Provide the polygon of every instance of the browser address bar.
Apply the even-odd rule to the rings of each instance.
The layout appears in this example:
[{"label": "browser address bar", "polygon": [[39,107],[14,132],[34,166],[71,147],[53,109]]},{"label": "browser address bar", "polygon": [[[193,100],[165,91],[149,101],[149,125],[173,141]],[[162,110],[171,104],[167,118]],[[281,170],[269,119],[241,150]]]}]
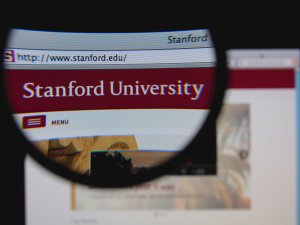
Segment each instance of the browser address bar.
[{"label": "browser address bar", "polygon": [[215,56],[212,48],[194,48],[190,49],[150,50],[138,50],[116,51],[90,51],[58,50],[44,50],[22,49],[6,49],[4,52],[4,63],[9,64],[17,64],[21,65],[28,64],[79,64],[145,64],[178,63],[197,63],[206,62],[211,63],[215,62]]}]

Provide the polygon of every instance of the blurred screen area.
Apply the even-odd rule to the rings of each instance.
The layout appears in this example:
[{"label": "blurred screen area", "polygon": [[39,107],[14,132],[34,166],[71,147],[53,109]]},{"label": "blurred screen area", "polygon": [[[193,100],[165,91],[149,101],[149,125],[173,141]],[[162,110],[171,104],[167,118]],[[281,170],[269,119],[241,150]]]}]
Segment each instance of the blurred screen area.
[{"label": "blurred screen area", "polygon": [[223,108],[216,125],[217,175],[200,176],[179,174],[168,175],[148,183],[124,189],[99,189],[80,185],[63,180],[43,169],[28,156],[26,160],[26,217],[28,225],[79,224],[131,224],[193,224],[222,225],[241,224],[245,225],[264,224],[280,225],[284,224],[297,225],[297,178],[298,174],[296,162],[297,156],[297,111],[298,91],[297,78],[299,74],[299,50],[275,50],[233,50],[228,52],[230,72],[230,81]]}]

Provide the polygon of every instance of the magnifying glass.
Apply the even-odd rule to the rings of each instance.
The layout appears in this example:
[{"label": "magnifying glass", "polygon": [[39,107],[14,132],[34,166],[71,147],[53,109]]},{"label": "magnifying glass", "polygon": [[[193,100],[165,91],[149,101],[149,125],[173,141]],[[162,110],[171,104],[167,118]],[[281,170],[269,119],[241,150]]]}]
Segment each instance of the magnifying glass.
[{"label": "magnifying glass", "polygon": [[[9,147],[16,152],[28,153],[48,169],[66,178],[80,183],[102,187],[119,187],[145,182],[167,173],[199,174],[204,164],[216,162],[215,149],[209,149],[208,141],[213,133],[216,118],[220,109],[226,85],[225,49],[221,44],[217,23],[204,21],[198,11],[191,13],[157,14],[152,16],[141,14],[129,22],[121,23],[121,14],[115,13],[106,14],[100,19],[69,13],[64,16],[49,14],[27,16],[14,20],[8,31],[3,53],[2,96],[7,116],[1,119],[9,120],[4,128],[6,135],[15,138]],[[137,19],[143,20],[143,27]],[[175,169],[185,162],[183,167]]]}]

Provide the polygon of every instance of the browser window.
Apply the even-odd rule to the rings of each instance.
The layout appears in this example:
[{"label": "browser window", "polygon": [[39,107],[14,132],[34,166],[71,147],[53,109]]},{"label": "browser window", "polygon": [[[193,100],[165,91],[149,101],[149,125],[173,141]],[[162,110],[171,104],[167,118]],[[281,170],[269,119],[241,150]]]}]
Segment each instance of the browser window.
[{"label": "browser window", "polygon": [[[79,173],[95,176],[103,171],[103,152],[117,152],[114,157],[124,156],[128,163],[133,165],[132,173],[138,173],[158,164],[171,157],[184,148],[198,132],[209,111],[213,83],[214,53],[209,35],[207,30],[199,30],[164,32],[126,33],[72,33],[13,30],[4,56],[9,94],[11,98],[13,113],[18,125],[28,139],[50,158]],[[216,147],[215,132],[212,128],[211,148],[201,149],[202,157],[190,157],[181,167],[169,173],[176,174],[216,174]]]},{"label": "browser window", "polygon": [[298,224],[296,216],[297,212],[296,201],[297,197],[296,138],[296,77],[298,73],[299,50],[233,50],[228,53],[231,71],[229,87],[221,115],[219,117],[216,130],[218,159],[218,173],[214,176],[169,175],[145,184],[125,189],[103,190],[70,183],[44,170],[28,157],[26,161],[26,194],[27,224],[112,224],[197,224],[201,223],[210,224],[271,224]]},{"label": "browser window", "polygon": [[[196,159],[192,157],[174,171],[154,181],[123,189],[98,189],[69,182],[52,174],[44,169],[28,156],[26,160],[26,219],[28,225],[49,224],[186,224],[243,224],[247,225],[260,224],[298,224],[297,215],[297,138],[296,125],[297,77],[299,73],[299,50],[233,50],[228,52],[230,72],[229,86],[223,108],[209,142],[212,151],[217,153],[209,159]],[[82,108],[78,108],[71,99],[76,96],[89,99],[89,95],[100,95],[108,91],[102,87],[106,84],[113,85],[116,89],[110,89],[112,97],[120,91],[129,95],[149,91],[138,75],[142,72],[160,82],[161,77],[154,74],[174,74],[180,71],[191,74],[195,71],[210,72],[214,65],[214,57],[202,58],[201,52],[211,49],[208,36],[200,32],[196,34],[189,33],[134,34],[138,41],[126,33],[126,48],[118,40],[121,34],[107,34],[89,39],[84,45],[80,44],[82,34],[66,43],[68,34],[46,33],[40,32],[40,42],[34,42],[30,32],[19,30],[6,53],[7,67],[23,88],[19,94],[28,100],[42,99],[46,100],[45,104],[39,104],[33,113],[24,105],[18,105],[15,117],[28,136],[32,140],[54,158],[62,160],[63,157],[82,154],[82,139],[88,143],[96,143],[87,150],[88,161],[80,168],[84,172],[91,172],[91,164],[96,164],[99,150],[123,149],[127,157],[135,157],[137,152],[153,154],[148,162],[135,158],[137,167],[151,163],[158,156],[152,153],[157,153],[161,156],[180,149],[188,133],[186,129],[195,126],[190,119],[200,119],[199,115],[194,114],[193,104],[197,101],[197,93],[201,94],[199,84],[194,90],[184,94],[184,84],[177,79],[166,87],[151,88],[153,93],[167,93],[172,84],[182,88],[182,95],[189,104],[184,111],[185,120],[172,123],[167,109],[160,109],[159,114],[165,118],[164,125],[155,121],[156,113],[150,109],[142,118],[131,123],[123,123],[129,109],[119,111],[123,101],[113,104],[108,101],[96,106],[102,111],[95,111],[94,105],[87,102],[86,106],[89,120],[82,120]],[[132,83],[118,83],[129,70]],[[94,80],[92,74],[100,71],[103,78]],[[52,140],[51,132],[59,133],[62,138]],[[76,79],[61,80],[61,75],[65,74],[64,78],[76,74]],[[137,50],[147,50],[141,58],[135,55]],[[46,74],[47,79],[36,79],[35,74]],[[27,70],[28,79],[24,80],[19,74]],[[196,54],[199,61],[189,58],[190,54]],[[76,133],[73,128],[84,127],[85,129]],[[63,150],[63,155],[54,151],[58,149]],[[55,99],[56,105],[46,102]],[[27,43],[25,51],[20,43]],[[68,70],[75,65],[77,69],[73,71]],[[175,105],[171,112],[178,112]],[[168,124],[169,130],[161,129]],[[125,85],[126,89],[117,88]]]}]

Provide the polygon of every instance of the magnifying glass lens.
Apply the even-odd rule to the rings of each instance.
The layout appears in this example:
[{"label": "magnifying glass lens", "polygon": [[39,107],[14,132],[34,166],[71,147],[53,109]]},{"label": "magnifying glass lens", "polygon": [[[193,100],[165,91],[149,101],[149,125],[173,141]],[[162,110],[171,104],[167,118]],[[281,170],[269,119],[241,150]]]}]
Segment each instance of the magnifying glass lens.
[{"label": "magnifying glass lens", "polygon": [[[27,151],[47,168],[68,178],[85,183],[92,181],[98,185],[113,183],[120,185],[151,179],[168,171],[163,169],[175,164],[182,167],[167,172],[198,174],[204,164],[216,165],[215,149],[206,149],[207,129],[214,130],[214,120],[221,102],[223,92],[219,85],[220,79],[216,72],[216,54],[211,33],[208,28],[198,27],[191,29],[178,29],[163,31],[133,32],[87,32],[53,31],[34,29],[10,29],[4,52],[4,81],[6,97],[16,130],[23,137],[23,141],[19,141],[20,151]],[[198,152],[188,162],[182,163],[187,152]],[[207,162],[207,154],[212,154],[211,161]]]}]

